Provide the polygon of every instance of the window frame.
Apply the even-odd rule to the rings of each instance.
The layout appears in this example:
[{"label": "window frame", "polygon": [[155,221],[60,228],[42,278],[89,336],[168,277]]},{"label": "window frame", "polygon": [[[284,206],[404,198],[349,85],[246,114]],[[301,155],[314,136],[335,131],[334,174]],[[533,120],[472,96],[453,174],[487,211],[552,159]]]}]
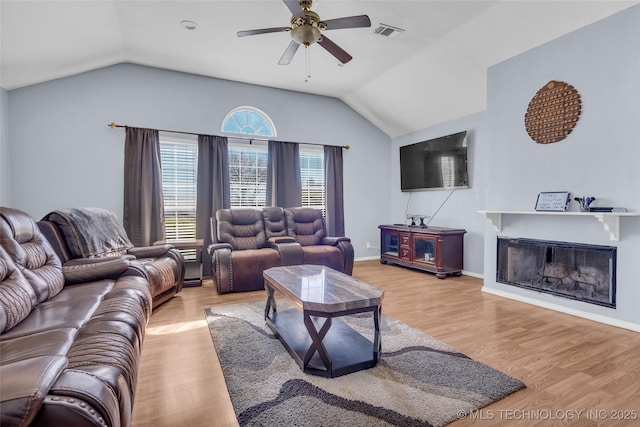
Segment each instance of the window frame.
[{"label": "window frame", "polygon": [[[224,135],[231,137],[235,136],[238,137],[254,136],[258,138],[265,139],[273,138],[277,137],[277,131],[275,125],[269,115],[256,107],[248,106],[240,106],[231,110],[225,117],[222,122],[221,131]],[[226,125],[229,120],[235,120],[235,117],[241,113],[254,114],[258,115],[268,126],[272,133],[268,134],[256,133],[256,127],[252,126],[253,133],[245,132],[232,132],[224,130]],[[258,127],[262,126],[262,122]]]}]

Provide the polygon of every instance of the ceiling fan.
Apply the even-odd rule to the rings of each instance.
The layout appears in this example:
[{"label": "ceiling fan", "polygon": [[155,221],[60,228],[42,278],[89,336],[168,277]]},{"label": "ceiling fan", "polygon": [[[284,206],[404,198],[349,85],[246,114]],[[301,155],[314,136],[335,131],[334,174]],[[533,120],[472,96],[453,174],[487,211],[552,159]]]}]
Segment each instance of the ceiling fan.
[{"label": "ceiling fan", "polygon": [[307,47],[316,42],[345,65],[353,57],[324,35],[320,31],[364,27],[371,27],[371,22],[367,15],[352,16],[321,21],[319,15],[311,10],[312,0],[283,0],[285,4],[292,13],[291,26],[248,30],[236,32],[238,37],[279,32],[291,32],[292,40],[277,64],[284,65],[289,64],[301,44]]}]

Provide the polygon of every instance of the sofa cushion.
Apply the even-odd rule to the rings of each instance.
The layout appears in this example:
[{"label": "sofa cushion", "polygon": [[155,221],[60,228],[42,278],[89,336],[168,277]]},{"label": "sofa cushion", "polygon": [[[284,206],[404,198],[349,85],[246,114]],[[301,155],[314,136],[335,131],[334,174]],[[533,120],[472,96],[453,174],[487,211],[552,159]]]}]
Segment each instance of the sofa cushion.
[{"label": "sofa cushion", "polygon": [[0,245],[0,333],[10,330],[28,316],[35,304],[36,297],[33,289],[22,273],[11,259],[4,249]]},{"label": "sofa cushion", "polygon": [[62,328],[58,329],[48,330],[11,339],[0,339],[0,364],[5,365],[16,361],[43,356],[53,356],[66,355],[70,348],[74,340],[77,333],[77,329],[71,328]]},{"label": "sofa cushion", "polygon": [[265,247],[267,241],[264,229],[264,223],[261,210],[250,208],[236,208],[234,209],[221,209],[216,212],[218,242],[230,244],[234,250],[258,249]]},{"label": "sofa cushion", "polygon": [[83,284],[65,287],[63,291],[50,300],[36,306],[24,320],[13,328],[3,333],[1,339],[10,339],[55,329],[68,328],[78,328],[87,322],[106,295],[114,289],[114,284],[123,280],[122,277],[118,280],[104,280]]},{"label": "sofa cushion", "polygon": [[38,227],[51,246],[63,265],[72,258],[68,250],[64,239],[56,225],[54,223],[46,221],[38,221],[37,223]]},{"label": "sofa cushion", "polygon": [[22,211],[3,207],[0,210],[0,228],[1,244],[10,258],[18,267],[34,291],[35,297],[34,305],[44,302],[58,294],[63,289],[64,279],[60,261],[32,218]]},{"label": "sofa cushion", "polygon": [[266,269],[280,265],[280,257],[277,250],[269,248],[262,248],[264,249],[232,251],[233,273],[233,291],[239,292],[259,289],[263,289],[263,277],[262,272]]},{"label": "sofa cushion", "polygon": [[2,380],[2,392],[0,407],[0,425],[7,426],[25,426],[30,424],[38,413],[50,389],[67,365],[67,357],[47,355],[18,360],[0,366],[0,376]]},{"label": "sofa cushion", "polygon": [[279,237],[283,237],[287,236],[287,228],[283,208],[279,207],[265,207],[263,210],[263,214],[266,236],[267,240]]},{"label": "sofa cushion", "polygon": [[315,246],[302,246],[303,256],[303,263],[306,264],[323,265],[338,271],[344,271],[344,259],[341,250],[335,246],[321,245]]},{"label": "sofa cushion", "polygon": [[56,224],[62,235],[72,258],[85,258],[121,255],[134,246],[129,239],[124,229],[113,212],[107,209],[99,208],[71,208],[52,211],[43,218],[44,221],[50,221]]},{"label": "sofa cushion", "polygon": [[173,258],[166,257],[162,257],[160,258],[143,258],[136,260],[143,265],[148,276],[149,284],[151,290],[151,294],[155,296],[175,286],[176,278],[181,276],[180,267]]},{"label": "sofa cushion", "polygon": [[323,239],[326,235],[324,221],[321,210],[307,207],[302,207],[298,208],[285,208],[284,210],[288,232],[288,235],[294,238],[301,246],[321,245]]}]

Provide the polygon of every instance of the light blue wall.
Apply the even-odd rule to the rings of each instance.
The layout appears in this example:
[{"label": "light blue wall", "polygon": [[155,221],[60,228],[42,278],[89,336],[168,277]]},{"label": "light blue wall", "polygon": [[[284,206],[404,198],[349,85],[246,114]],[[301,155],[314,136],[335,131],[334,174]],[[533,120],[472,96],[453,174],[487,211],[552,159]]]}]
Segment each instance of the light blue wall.
[{"label": "light blue wall", "polygon": [[8,94],[4,89],[0,88],[0,207],[9,204],[9,173],[8,146],[9,137],[8,130]]},{"label": "light blue wall", "polygon": [[[482,165],[488,172],[486,196],[486,210],[533,210],[537,194],[544,191],[570,191],[573,196],[596,196],[594,205],[624,207],[631,211],[640,211],[640,48],[640,7],[636,6],[618,14],[491,67],[488,73],[487,145],[491,153]],[[496,231],[487,224],[485,231],[485,289],[494,292],[508,292],[520,298],[530,298],[545,304],[557,305],[568,311],[578,311],[640,326],[640,290],[637,266],[640,256],[640,218],[621,218],[621,242],[610,241],[601,224],[594,218],[522,216],[504,216],[501,235],[618,246],[617,306],[615,310],[547,295],[543,295],[495,282],[496,250]],[[550,80],[564,81],[574,86],[582,97],[582,114],[572,133],[563,141],[547,145],[537,144],[526,134],[523,118],[531,97]],[[576,202],[572,202],[570,210],[578,210]]]},{"label": "light blue wall", "polygon": [[66,78],[10,91],[8,121],[12,124],[9,130],[11,169],[11,206],[24,210],[37,219],[53,209],[77,206],[99,206],[111,209],[122,217],[124,128],[113,130],[106,125],[111,122],[132,126],[218,134],[225,115],[236,106],[249,105],[259,108],[274,120],[280,140],[352,146],[350,150],[344,152],[345,233],[352,238],[357,256],[371,256],[371,250],[366,248],[366,242],[378,239],[377,224],[388,221],[388,195],[391,189],[387,180],[389,166],[388,155],[389,137],[337,99],[210,78],[128,64],[122,64]]},{"label": "light blue wall", "polygon": [[[399,151],[397,147],[467,129],[470,133],[469,158],[471,189],[456,191],[433,220],[432,225],[466,229],[464,261],[464,272],[485,276],[483,290],[640,331],[640,289],[636,265],[640,259],[640,218],[622,218],[620,228],[622,238],[620,242],[612,242],[601,224],[593,217],[504,216],[501,236],[518,237],[618,246],[617,309],[611,309],[533,292],[495,282],[497,231],[476,211],[487,210],[533,211],[538,193],[545,191],[569,191],[575,196],[596,196],[598,206],[620,206],[636,212],[640,211],[640,78],[640,6],[636,6],[611,17],[493,66],[488,70],[487,111],[392,139],[390,150],[390,212],[391,222],[403,223],[405,212],[432,215],[448,195],[448,191],[427,191],[404,193],[400,192]],[[566,140],[547,145],[536,144],[527,134],[524,125],[524,114],[533,95],[550,80],[564,81],[574,86],[582,96],[582,114],[576,127]],[[577,210],[577,203],[573,202],[570,210]]]},{"label": "light blue wall", "polygon": [[[420,131],[394,138],[390,149],[391,169],[391,217],[393,223],[403,223],[405,219],[405,212],[433,216],[430,225],[435,226],[465,229],[467,232],[464,237],[464,264],[463,271],[467,274],[482,276],[484,265],[484,220],[477,214],[477,210],[483,209],[487,184],[486,179],[487,169],[482,166],[486,164],[485,158],[490,151],[490,146],[486,133],[486,113],[480,113]],[[455,190],[449,199],[450,190],[437,190],[406,192],[400,192],[400,176],[399,147],[410,144],[458,132],[467,130],[468,154],[468,169],[470,180],[470,188]],[[434,217],[433,214],[443,205]]]}]

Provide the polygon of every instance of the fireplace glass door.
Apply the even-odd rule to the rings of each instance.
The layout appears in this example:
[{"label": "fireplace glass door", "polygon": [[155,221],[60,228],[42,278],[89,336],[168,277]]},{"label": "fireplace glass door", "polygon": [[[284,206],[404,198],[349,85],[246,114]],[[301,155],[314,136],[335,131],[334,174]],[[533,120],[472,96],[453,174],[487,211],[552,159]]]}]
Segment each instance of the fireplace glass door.
[{"label": "fireplace glass door", "polygon": [[498,238],[497,275],[496,282],[508,284],[608,307],[615,307],[616,247],[539,240]]}]

